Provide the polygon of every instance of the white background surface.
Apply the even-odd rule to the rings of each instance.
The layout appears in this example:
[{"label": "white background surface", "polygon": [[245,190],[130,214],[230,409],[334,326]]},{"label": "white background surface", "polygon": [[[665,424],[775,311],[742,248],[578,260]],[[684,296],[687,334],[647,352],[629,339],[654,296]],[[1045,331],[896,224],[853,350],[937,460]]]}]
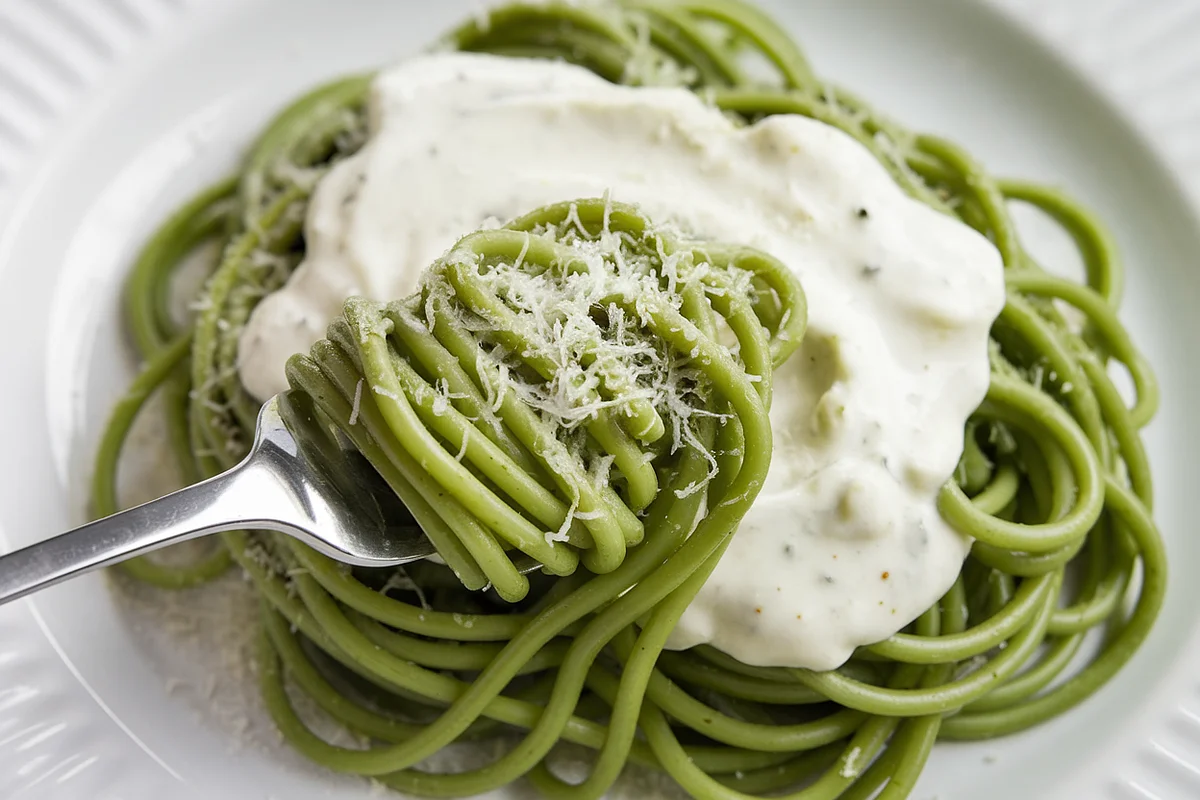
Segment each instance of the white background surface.
[{"label": "white background surface", "polygon": [[[112,294],[112,276],[128,262],[129,249],[185,189],[225,164],[263,118],[237,113],[257,102],[274,101],[358,62],[385,39],[379,31],[365,31],[360,55],[352,17],[371,18],[373,2],[344,3],[332,60],[312,43],[323,22],[314,2],[296,3],[285,16],[256,12],[271,3],[188,0],[0,0],[0,286],[12,287],[16,269],[64,274],[53,308],[73,312],[51,317],[49,328],[69,344],[39,388],[47,413],[65,432],[93,426],[105,409],[75,404],[95,336],[77,329],[95,321],[101,342],[119,342],[109,318],[73,314]],[[1009,41],[1012,32],[978,30],[956,0],[941,0],[945,11],[924,34],[933,44],[913,54],[896,45],[895,4],[877,0],[853,4],[877,12],[857,16],[854,41],[797,32],[820,71],[863,92],[910,123],[956,135],[992,164],[1026,166],[1025,174],[1096,192],[1135,225],[1121,241],[1130,255],[1147,254],[1130,268],[1131,302],[1139,320],[1151,320],[1159,305],[1170,324],[1184,324],[1181,309],[1200,300],[1192,263],[1177,251],[1160,255],[1144,242],[1190,224],[1165,181],[1144,183],[1144,154],[1067,75],[1045,80],[1041,71],[1058,69],[1040,53],[990,53],[989,44]],[[192,734],[140,653],[123,652],[124,638],[113,634],[102,649],[69,631],[118,625],[96,576],[38,598],[37,608],[98,698],[91,695],[43,632],[29,602],[0,610],[0,798],[128,798],[217,796],[218,787],[249,799],[290,795],[269,762],[223,750],[215,732]],[[1099,797],[1177,800],[1200,797],[1200,645],[1192,641],[1194,601],[1174,603],[1149,647],[1102,699],[1075,711],[1069,721],[987,750],[941,748],[931,770],[954,776],[918,788],[915,800],[999,797]],[[1193,198],[1200,199],[1200,10],[1193,0],[993,0],[1049,42],[1121,107],[1157,147]],[[38,510],[40,487],[75,477],[86,448],[61,433],[50,440],[51,464],[19,474],[0,465],[2,481],[23,480],[28,507],[16,508],[17,491],[0,492],[0,546],[47,535],[67,512]],[[22,346],[18,300],[1,298],[0,392],[13,390],[8,380],[45,369],[46,349]],[[1146,333],[1172,398],[1196,397],[1197,357],[1146,322]],[[1197,469],[1181,450],[1197,439],[1195,422],[1174,442],[1160,432],[1152,440],[1162,491],[1195,491]],[[831,0],[801,1],[817,32],[851,19]],[[73,182],[98,187],[87,208],[66,193],[30,206],[21,200]],[[259,77],[250,60],[262,36],[280,44],[271,52],[287,64]],[[195,74],[173,90],[136,91],[159,70]],[[1173,559],[1173,598],[1200,597],[1179,558]],[[1121,196],[1142,198],[1148,187],[1164,192],[1143,217],[1120,206]],[[124,375],[88,375],[87,396],[111,396]],[[430,22],[416,32],[396,31],[397,52],[408,52],[440,27]],[[35,442],[6,408],[8,442]],[[155,133],[114,139],[132,115]],[[1176,547],[1191,531],[1181,524],[1168,532],[1173,556],[1193,551]],[[295,788],[324,798],[329,784],[296,780]],[[421,13],[449,21],[459,14],[421,3]],[[41,249],[22,243],[31,229],[43,231]],[[54,253],[53,262],[15,258],[26,253]],[[107,175],[101,169],[126,162],[138,167]],[[97,169],[61,174],[69,166],[94,162]],[[1030,141],[1045,142],[1045,151],[1029,155]],[[913,74],[938,83],[913,88]],[[911,4],[936,13],[937,0]],[[1178,330],[1197,342],[1195,324]],[[179,717],[179,729],[155,722]],[[893,71],[882,60],[903,56]],[[209,787],[196,795],[184,783]]]}]

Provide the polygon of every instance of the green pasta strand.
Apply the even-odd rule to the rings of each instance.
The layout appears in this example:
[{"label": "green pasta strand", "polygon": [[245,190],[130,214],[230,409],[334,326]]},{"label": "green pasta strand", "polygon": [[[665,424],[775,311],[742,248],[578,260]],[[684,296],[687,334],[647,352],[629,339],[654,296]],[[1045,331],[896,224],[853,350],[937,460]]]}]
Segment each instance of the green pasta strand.
[{"label": "green pasta strand", "polygon": [[[774,114],[803,114],[838,128],[867,148],[909,195],[985,234],[1004,258],[1008,302],[992,330],[992,382],[985,401],[967,425],[960,468],[938,498],[943,518],[976,542],[952,590],[912,625],[828,673],[748,666],[708,646],[665,652],[666,637],[723,552],[769,466],[771,374],[800,345],[805,322],[803,289],[781,264],[751,248],[666,238],[634,209],[584,197],[534,211],[499,230],[470,234],[430,270],[421,295],[383,304],[351,299],[326,340],[289,363],[288,379],[365,454],[434,542],[445,563],[378,571],[346,568],[286,537],[258,532],[223,534],[213,551],[183,565],[148,556],[120,567],[133,578],[176,590],[210,581],[236,562],[261,601],[260,682],[268,710],[287,742],[330,770],[370,776],[408,795],[464,798],[526,778],[545,796],[573,800],[602,797],[629,764],[665,772],[691,796],[709,800],[774,796],[808,800],[908,798],[937,739],[981,740],[1025,730],[1082,703],[1116,674],[1144,641],[1164,601],[1167,559],[1153,516],[1153,479],[1140,434],[1159,404],[1155,375],[1119,319],[1124,271],[1110,233],[1083,205],[1054,188],[992,176],[956,144],[907,129],[815,73],[798,46],[760,11],[742,0],[631,0],[586,5],[551,1],[507,4],[450,32],[439,45],[506,56],[561,59],[630,85],[677,83],[746,124]],[[97,515],[119,510],[116,475],[129,431],[150,398],[161,392],[172,449],[186,483],[215,475],[245,455],[259,404],[237,380],[238,334],[259,300],[281,287],[304,254],[302,225],[313,184],[365,141],[368,74],[322,86],[284,109],[259,137],[238,174],[200,193],[163,224],[133,267],[125,291],[125,317],[144,368],[115,409],[97,455],[92,501]],[[564,379],[544,348],[547,332],[502,290],[506,281],[538,281],[569,299],[581,280],[576,251],[607,229],[640,271],[585,294],[598,339],[575,350],[585,381]],[[651,379],[602,347],[610,314],[636,319],[637,344],[662,356],[687,354],[671,377],[694,416],[680,421],[647,386]],[[1086,268],[1082,283],[1055,276],[1028,254],[1009,210],[1012,204],[1032,205],[1065,230]],[[177,266],[210,246],[217,255],[187,321],[170,315]],[[436,772],[422,762],[444,748],[482,740],[501,744],[489,764],[461,772]],[[368,743],[349,749],[322,740],[291,704],[296,691]],[[577,785],[554,774],[554,749],[562,741],[594,750],[594,765]],[[655,278],[660,247],[703,270],[671,291]],[[719,329],[737,335],[737,356],[715,341]],[[1134,391],[1126,399],[1109,374],[1126,371]],[[1091,634],[1100,642],[1081,667],[1076,659]],[[535,559],[544,569],[522,576],[523,559]]]}]

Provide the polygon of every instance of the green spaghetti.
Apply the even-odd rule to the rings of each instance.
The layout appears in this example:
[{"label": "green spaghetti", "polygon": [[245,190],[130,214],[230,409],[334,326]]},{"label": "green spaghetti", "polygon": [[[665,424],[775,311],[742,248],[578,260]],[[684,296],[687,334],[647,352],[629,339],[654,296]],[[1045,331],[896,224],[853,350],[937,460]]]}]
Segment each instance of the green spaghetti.
[{"label": "green spaghetti", "polygon": [[[471,796],[526,778],[549,798],[600,798],[629,763],[663,771],[693,797],[715,800],[774,795],[810,800],[908,797],[937,739],[979,740],[1025,730],[1084,701],[1121,669],[1151,630],[1165,591],[1166,558],[1152,515],[1153,481],[1139,434],[1157,408],[1155,378],[1119,321],[1122,269],[1104,226],[1055,189],[991,177],[961,149],[939,138],[910,132],[815,75],[798,47],[756,9],[737,0],[623,0],[596,6],[549,2],[505,5],[451,33],[445,43],[460,50],[572,61],[615,83],[681,83],[743,123],[776,114],[803,114],[838,128],[866,146],[910,195],[982,232],[999,250],[1006,267],[1007,303],[992,329],[992,381],[986,399],[968,424],[962,461],[938,501],[943,518],[976,541],[951,591],[903,632],[865,648],[833,672],[748,666],[709,646],[666,652],[665,638],[715,566],[769,465],[771,374],[803,336],[805,295],[788,271],[757,250],[673,240],[631,209],[591,199],[538,210],[497,230],[469,235],[427,272],[420,295],[383,305],[352,299],[324,342],[289,362],[288,379],[370,459],[433,540],[444,561],[384,572],[346,568],[283,536],[254,532],[224,534],[209,555],[181,567],[144,558],[121,567],[137,579],[172,589],[202,584],[236,564],[251,578],[262,604],[260,681],[268,710],[289,744],[329,769],[372,777],[405,793],[435,797]],[[368,75],[327,84],[285,109],[255,143],[240,174],[205,191],[174,215],[147,244],[130,277],[126,296],[129,327],[146,366],[119,404],[100,446],[93,493],[96,514],[118,511],[114,477],[127,433],[149,397],[162,393],[174,453],[188,482],[219,473],[245,455],[259,406],[237,379],[238,335],[257,302],[281,286],[304,255],[302,222],[315,179],[362,146]],[[1053,276],[1023,248],[1007,207],[1015,202],[1041,209],[1071,236],[1087,269],[1084,284]],[[177,266],[212,240],[222,248],[187,326],[169,312]],[[288,686],[370,743],[359,749],[334,746],[316,735],[292,707]],[[421,762],[453,744],[503,742],[503,752],[481,768],[436,773]],[[549,768],[560,741],[596,751],[586,781],[569,785]],[[569,336],[551,323],[569,306],[586,308],[587,327]],[[573,377],[557,373],[543,355],[566,346],[582,370]],[[1109,378],[1114,364],[1128,372],[1135,391],[1129,403]],[[1073,666],[1086,637],[1095,632],[1101,644],[1080,669]],[[528,577],[515,567],[518,552],[545,567]],[[769,82],[747,68],[748,56],[774,67]],[[667,256],[683,264],[679,283],[664,281]],[[601,255],[589,267],[578,255],[590,247]]]},{"label": "green spaghetti", "polygon": [[[310,356],[295,356],[287,366],[290,384],[310,396],[388,481],[432,540],[451,571],[467,589],[492,588],[509,603],[523,600],[531,589],[504,547],[533,557],[549,575],[572,575],[580,563],[597,576],[623,567],[630,549],[662,534],[645,531],[654,505],[671,509],[721,475],[724,496],[709,491],[705,524],[718,527],[714,542],[728,536],[756,495],[771,449],[769,424],[763,423],[772,367],[800,346],[806,320],[803,290],[784,265],[760,251],[711,243],[680,243],[657,232],[636,209],[601,199],[569,202],[535,211],[502,229],[468,235],[426,274],[421,294],[386,305],[354,298]],[[719,461],[697,431],[697,420],[716,417],[732,439],[715,453],[754,453]],[[702,481],[675,463],[681,451],[712,464]],[[719,319],[737,336],[739,362],[715,337]]]}]

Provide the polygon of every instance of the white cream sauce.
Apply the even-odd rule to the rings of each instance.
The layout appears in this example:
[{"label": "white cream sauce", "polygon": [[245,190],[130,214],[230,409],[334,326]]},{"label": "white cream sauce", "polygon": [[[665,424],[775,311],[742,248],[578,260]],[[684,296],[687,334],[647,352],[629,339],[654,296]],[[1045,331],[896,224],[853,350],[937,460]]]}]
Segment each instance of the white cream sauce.
[{"label": "white cream sauce", "polygon": [[777,116],[741,129],[684,89],[619,88],[569,64],[438,53],[384,71],[375,81],[369,107],[371,136],[363,150],[334,169],[317,187],[307,221],[308,256],[283,289],[262,301],[242,335],[240,370],[244,385],[259,398],[284,390],[284,361],[316,341],[350,294],[390,300],[415,291],[421,271],[465,233],[510,219],[543,204],[607,193],[697,236],[752,245],[774,254],[800,276],[809,303],[809,333],[801,350],[776,373],[772,416],[775,450],[768,481],[717,568],[673,633],[672,649],[709,643],[750,665],[836,668],[860,645],[880,641],[908,624],[946,592],[958,574],[970,542],[944,524],[936,509],[936,496],[961,456],[964,423],[989,386],[987,333],[1005,298],[998,251],[971,229],[906,197],[864,147],[832,127],[798,116]]}]

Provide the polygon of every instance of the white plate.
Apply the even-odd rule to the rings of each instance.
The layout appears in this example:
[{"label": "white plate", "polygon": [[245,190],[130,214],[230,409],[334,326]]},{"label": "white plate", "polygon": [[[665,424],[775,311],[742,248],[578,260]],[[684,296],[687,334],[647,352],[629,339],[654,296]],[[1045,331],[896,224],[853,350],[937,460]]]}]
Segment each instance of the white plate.
[{"label": "white plate", "polygon": [[[194,2],[183,0],[0,0],[0,392],[5,442],[0,451],[0,539],[15,547],[70,526],[81,519],[83,489],[99,426],[132,371],[118,328],[118,288],[139,241],[189,192],[233,165],[238,150],[285,99],[325,78],[409,54],[475,5],[470,2],[273,0]],[[768,4],[803,41],[820,71],[855,89],[913,126],[953,136],[996,170],[1062,184],[1091,203],[1112,223],[1130,267],[1125,318],[1162,373],[1164,410],[1148,435],[1160,497],[1157,516],[1168,539],[1174,580],[1160,624],[1142,652],[1098,698],[1040,729],[1002,741],[966,746],[939,745],[914,796],[918,800],[1111,797],[1179,800],[1200,797],[1200,649],[1192,611],[1200,604],[1200,583],[1187,573],[1200,563],[1200,538],[1192,534],[1196,452],[1200,452],[1200,368],[1191,346],[1200,335],[1193,309],[1200,296],[1200,273],[1191,263],[1200,246],[1196,221],[1172,175],[1123,115],[1032,36],[982,4],[944,0],[776,1]],[[108,578],[93,574],[0,614],[0,798],[308,798],[369,796],[365,782],[328,776],[279,746],[260,714],[239,644],[249,635],[235,578],[193,615],[197,596],[110,590]],[[1196,17],[1191,0],[1158,3],[1007,0],[1048,30],[1068,34],[1080,59],[1121,73],[1115,88],[1174,123],[1176,148],[1200,138],[1200,126],[1179,123],[1200,106],[1200,60],[1192,58]],[[1033,228],[1034,249],[1062,245]],[[31,609],[41,632],[27,624]]]}]

